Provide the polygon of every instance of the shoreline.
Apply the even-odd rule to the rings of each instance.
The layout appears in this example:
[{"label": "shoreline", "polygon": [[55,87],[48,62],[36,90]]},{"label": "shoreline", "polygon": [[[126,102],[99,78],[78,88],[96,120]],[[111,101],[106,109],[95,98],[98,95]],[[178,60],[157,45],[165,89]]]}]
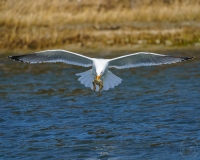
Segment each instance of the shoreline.
[{"label": "shoreline", "polygon": [[170,0],[166,2],[165,0],[150,0],[132,1],[128,0],[122,1],[110,0],[109,2],[105,0],[97,1],[88,0],[74,1],[64,1],[32,0],[28,2],[25,0],[18,0],[17,2],[13,1],[0,1],[0,49],[6,49],[11,50],[17,48],[23,50],[43,50],[47,48],[54,48],[60,46],[76,46],[79,48],[88,48],[97,49],[101,47],[108,48],[132,46],[158,45],[170,47],[178,46],[186,46],[191,45],[196,47],[200,46],[200,4],[198,0],[182,1],[176,0],[174,1]]},{"label": "shoreline", "polygon": [[87,56],[94,56],[95,58],[95,54],[99,55],[100,56],[108,56],[108,57],[113,55],[116,56],[120,55],[129,54],[136,52],[152,52],[164,54],[167,54],[167,52],[175,52],[183,54],[183,55],[186,54],[191,51],[195,52],[196,54],[200,54],[200,46],[195,46],[191,45],[185,46],[174,46],[154,45],[134,45],[120,46],[114,45],[116,46],[107,46],[102,47],[100,46],[96,48],[90,48],[82,47],[75,45],[64,45],[66,46],[48,47],[50,48],[38,49],[22,49],[18,48],[12,49],[0,49],[0,55],[2,56],[6,56],[10,54],[20,55],[21,54],[27,54],[44,50],[59,49],[67,50],[73,52],[80,53],[78,54],[83,54]]},{"label": "shoreline", "polygon": [[[143,23],[137,23],[138,27],[134,26],[126,25],[104,25],[90,26],[78,25],[71,28],[60,26],[54,29],[54,26],[46,27],[42,26],[38,27],[27,28],[27,27],[22,28],[18,28],[0,27],[0,30],[5,31],[0,33],[3,34],[0,38],[0,49],[5,48],[12,49],[16,48],[27,49],[31,49],[35,50],[58,46],[75,45],[80,47],[93,48],[98,48],[99,46],[110,47],[115,46],[140,45],[153,45],[176,46],[185,46],[189,45],[200,46],[200,26],[198,26],[196,22],[191,23],[186,23],[181,24],[169,23],[159,23],[159,25],[156,23],[147,24]],[[37,31],[37,33],[34,32]]]}]

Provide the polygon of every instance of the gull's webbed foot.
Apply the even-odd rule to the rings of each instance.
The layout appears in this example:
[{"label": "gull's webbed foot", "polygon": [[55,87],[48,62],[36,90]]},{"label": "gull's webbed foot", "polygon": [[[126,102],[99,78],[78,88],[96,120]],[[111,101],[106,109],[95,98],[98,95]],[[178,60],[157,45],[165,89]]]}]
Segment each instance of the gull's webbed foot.
[{"label": "gull's webbed foot", "polygon": [[102,90],[103,88],[103,81],[101,81],[99,85],[99,94]]},{"label": "gull's webbed foot", "polygon": [[99,85],[99,94],[103,88],[103,83]]}]

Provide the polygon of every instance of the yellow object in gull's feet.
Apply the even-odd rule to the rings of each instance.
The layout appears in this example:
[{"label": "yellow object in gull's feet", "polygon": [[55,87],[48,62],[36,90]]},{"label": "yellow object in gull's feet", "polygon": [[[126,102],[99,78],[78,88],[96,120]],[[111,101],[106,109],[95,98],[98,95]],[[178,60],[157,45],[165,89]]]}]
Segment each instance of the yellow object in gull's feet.
[{"label": "yellow object in gull's feet", "polygon": [[96,85],[99,85],[99,94],[103,88],[103,82],[100,78],[102,77],[100,76],[96,76],[93,82],[92,81],[93,85],[93,89],[95,92],[96,88]]}]

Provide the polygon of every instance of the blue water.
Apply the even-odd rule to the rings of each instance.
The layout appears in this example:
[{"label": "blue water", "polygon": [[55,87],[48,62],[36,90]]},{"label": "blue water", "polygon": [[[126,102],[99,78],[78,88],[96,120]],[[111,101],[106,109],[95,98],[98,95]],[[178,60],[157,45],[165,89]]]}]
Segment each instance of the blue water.
[{"label": "blue water", "polygon": [[[54,64],[37,64],[33,65],[20,63],[7,59],[3,56],[0,57],[0,159],[86,159],[90,160],[103,159],[118,160],[123,159],[200,159],[200,72],[199,53],[190,51],[182,56],[189,55],[197,57],[193,60],[177,64],[137,68],[133,69],[119,70],[112,69],[112,72],[123,79],[122,84],[108,91],[103,91],[100,96],[78,82],[75,74],[88,70],[88,68],[84,68],[72,66],[60,63]],[[112,54],[106,56],[116,57]],[[183,55],[179,51],[178,56]],[[120,55],[128,53],[125,52]]]}]

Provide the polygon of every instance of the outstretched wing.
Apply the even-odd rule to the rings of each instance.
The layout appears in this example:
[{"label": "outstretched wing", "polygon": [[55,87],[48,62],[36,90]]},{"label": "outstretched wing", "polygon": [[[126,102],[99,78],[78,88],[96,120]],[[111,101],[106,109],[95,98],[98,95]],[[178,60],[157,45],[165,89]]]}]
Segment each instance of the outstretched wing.
[{"label": "outstretched wing", "polygon": [[15,59],[13,60],[24,62],[33,64],[34,63],[52,62],[61,62],[69,64],[81,66],[85,67],[89,67],[92,66],[93,62],[92,58],[87,57],[79,54],[63,50],[46,50],[44,51],[38,52],[31,54],[15,56],[8,56],[8,58]]},{"label": "outstretched wing", "polygon": [[132,54],[119,57],[115,58],[109,60],[109,68],[113,67],[119,69],[131,68],[135,67],[146,66],[159,65],[164,64],[168,64],[185,61],[193,58],[195,57],[176,57],[165,55],[152,53],[144,52],[140,52],[138,53]]}]

